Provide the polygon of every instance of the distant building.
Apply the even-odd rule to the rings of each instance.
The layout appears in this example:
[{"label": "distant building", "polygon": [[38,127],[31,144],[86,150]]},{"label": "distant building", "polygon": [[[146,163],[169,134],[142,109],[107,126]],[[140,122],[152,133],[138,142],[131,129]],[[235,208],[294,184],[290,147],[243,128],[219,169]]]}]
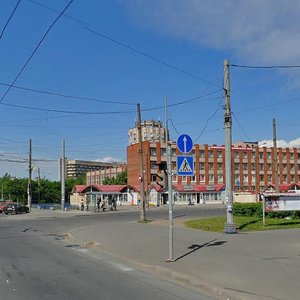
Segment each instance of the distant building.
[{"label": "distant building", "polygon": [[[166,139],[166,130],[163,126],[163,124],[161,121],[147,120],[149,121],[144,121],[141,123],[142,141],[159,142],[164,142]],[[128,130],[128,137],[129,137],[128,141],[129,145],[135,144],[139,143],[138,132],[138,123],[136,122],[134,128]]]},{"label": "distant building", "polygon": [[115,167],[106,168],[104,169],[86,172],[86,184],[89,185],[101,185],[103,184],[103,180],[108,177],[109,178],[116,178],[118,174],[122,173],[122,172],[126,171],[126,164],[122,164]]},{"label": "distant building", "polygon": [[[176,199],[186,202],[191,199],[196,203],[202,203],[208,201],[221,201],[223,196],[222,192],[225,186],[225,146],[201,144],[195,144],[190,154],[194,157],[194,176],[177,176],[176,156],[180,154],[176,147],[176,143],[173,142],[171,148],[171,158],[173,170],[172,182]],[[242,142],[232,145],[232,183],[234,192],[249,192],[255,194],[263,192],[271,187],[274,187],[276,174],[275,172],[274,147],[259,147],[257,142]],[[144,141],[142,145],[143,149],[144,169],[145,172],[144,177],[145,186],[158,185],[164,189],[162,193],[167,194],[166,183],[167,176],[162,167],[167,160],[166,153],[166,143]],[[300,184],[300,148],[284,148],[278,147],[277,152],[279,189],[283,191],[289,189],[293,183]],[[140,177],[140,165],[138,151],[138,144],[127,146],[127,168],[128,184],[132,186],[140,186],[139,175]]]},{"label": "distant building", "polygon": [[102,170],[107,169],[121,165],[119,163],[105,162],[90,161],[80,160],[66,160],[66,178],[76,178],[91,171]]}]

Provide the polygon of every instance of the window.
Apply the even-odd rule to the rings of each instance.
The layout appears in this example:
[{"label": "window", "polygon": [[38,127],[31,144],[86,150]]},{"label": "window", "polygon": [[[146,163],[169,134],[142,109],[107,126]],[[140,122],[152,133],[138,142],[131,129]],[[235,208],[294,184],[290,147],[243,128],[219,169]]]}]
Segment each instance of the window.
[{"label": "window", "polygon": [[222,163],[218,163],[218,170],[220,170],[221,172],[223,165],[222,167]]},{"label": "window", "polygon": [[177,182],[177,175],[173,175],[172,177],[172,181],[175,182]]},{"label": "window", "polygon": [[205,168],[205,167],[204,163],[200,163],[200,170],[204,170]]},{"label": "window", "polygon": [[272,182],[272,175],[268,174],[270,175],[267,176],[268,182]]},{"label": "window", "polygon": [[208,152],[208,156],[209,158],[213,158],[213,151],[209,150]]},{"label": "window", "polygon": [[199,152],[199,156],[202,158],[204,158],[204,150],[200,150]]},{"label": "window", "polygon": [[182,176],[182,182],[187,182],[187,176]]},{"label": "window", "polygon": [[196,180],[196,179],[195,175],[191,177],[191,181],[195,182]]},{"label": "window", "polygon": [[213,163],[209,163],[209,170],[211,171],[215,170],[214,169]]},{"label": "window", "polygon": [[286,153],[282,153],[282,159],[286,159]]},{"label": "window", "polygon": [[234,159],[239,159],[239,153],[236,151],[234,151]]},{"label": "window", "polygon": [[161,156],[166,156],[166,148],[161,148]]},{"label": "window", "polygon": [[243,152],[243,159],[247,159],[247,152]]},{"label": "window", "polygon": [[237,163],[234,164],[235,171],[239,171],[239,164]]},{"label": "window", "polygon": [[218,183],[223,183],[223,175],[218,175],[217,179],[218,177]]},{"label": "window", "polygon": [[260,175],[260,177],[259,175],[260,181],[264,181],[264,175]]},{"label": "window", "polygon": [[244,163],[243,166],[243,170],[246,171],[248,170],[248,164]]},{"label": "window", "polygon": [[217,156],[218,158],[222,158],[222,151],[217,151]]},{"label": "window", "polygon": [[259,159],[263,159],[263,152],[260,152],[259,155]]},{"label": "window", "polygon": [[203,183],[204,181],[205,183],[205,175],[201,175],[203,174],[199,175],[199,181]]},{"label": "window", "polygon": [[151,182],[155,182],[158,181],[157,178],[158,177],[154,174],[151,174]]},{"label": "window", "polygon": [[256,170],[256,165],[255,164],[251,164],[251,170],[254,171]]},{"label": "window", "polygon": [[152,156],[156,156],[157,155],[156,148],[150,148],[150,155]]},{"label": "window", "polygon": [[294,153],[290,153],[290,159],[293,160],[294,160]]},{"label": "window", "polygon": [[211,175],[210,173],[209,178],[209,183],[213,183],[214,181],[214,175]]},{"label": "window", "polygon": [[151,161],[150,164],[150,168],[153,169],[158,169],[158,164],[157,166],[156,162]]},{"label": "window", "polygon": [[264,165],[263,164],[259,164],[259,171],[264,171]]},{"label": "window", "polygon": [[248,175],[243,175],[243,181],[244,183],[248,183]]},{"label": "window", "polygon": [[270,160],[271,158],[271,153],[269,151],[267,154],[267,159]]}]

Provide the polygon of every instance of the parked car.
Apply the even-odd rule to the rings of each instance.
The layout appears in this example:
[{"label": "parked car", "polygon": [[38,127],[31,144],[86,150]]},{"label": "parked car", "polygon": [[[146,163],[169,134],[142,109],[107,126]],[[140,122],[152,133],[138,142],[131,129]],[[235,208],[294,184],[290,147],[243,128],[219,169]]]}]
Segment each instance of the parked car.
[{"label": "parked car", "polygon": [[12,201],[4,201],[0,202],[0,213],[2,213],[5,209],[9,203],[12,203]]},{"label": "parked car", "polygon": [[12,203],[8,203],[4,210],[5,215],[6,214],[11,213],[19,214],[20,213],[29,213],[29,208],[25,205],[21,203],[17,203],[11,202]]}]

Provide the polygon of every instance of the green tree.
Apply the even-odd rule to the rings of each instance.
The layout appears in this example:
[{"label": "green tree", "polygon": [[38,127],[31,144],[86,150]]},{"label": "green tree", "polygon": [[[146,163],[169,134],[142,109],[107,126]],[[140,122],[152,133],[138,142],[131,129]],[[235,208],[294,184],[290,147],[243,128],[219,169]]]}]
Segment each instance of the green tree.
[{"label": "green tree", "polygon": [[127,185],[127,171],[122,171],[124,172],[120,172],[116,177],[105,177],[105,178],[102,183],[104,185]]}]

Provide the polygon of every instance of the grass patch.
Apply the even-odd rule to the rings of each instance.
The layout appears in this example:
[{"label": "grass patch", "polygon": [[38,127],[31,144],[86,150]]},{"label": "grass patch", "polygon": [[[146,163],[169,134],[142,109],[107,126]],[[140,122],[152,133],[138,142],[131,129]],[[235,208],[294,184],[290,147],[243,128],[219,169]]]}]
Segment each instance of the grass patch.
[{"label": "grass patch", "polygon": [[[237,229],[242,232],[251,231],[268,230],[279,229],[283,229],[300,228],[300,219],[289,219],[291,220],[284,219],[266,218],[265,226],[263,226],[263,222],[262,218],[258,217],[245,217],[237,216],[233,218]],[[224,232],[224,229],[226,221],[226,216],[217,217],[189,220],[185,222],[185,225],[190,228],[203,230],[208,231],[220,232]]]}]

